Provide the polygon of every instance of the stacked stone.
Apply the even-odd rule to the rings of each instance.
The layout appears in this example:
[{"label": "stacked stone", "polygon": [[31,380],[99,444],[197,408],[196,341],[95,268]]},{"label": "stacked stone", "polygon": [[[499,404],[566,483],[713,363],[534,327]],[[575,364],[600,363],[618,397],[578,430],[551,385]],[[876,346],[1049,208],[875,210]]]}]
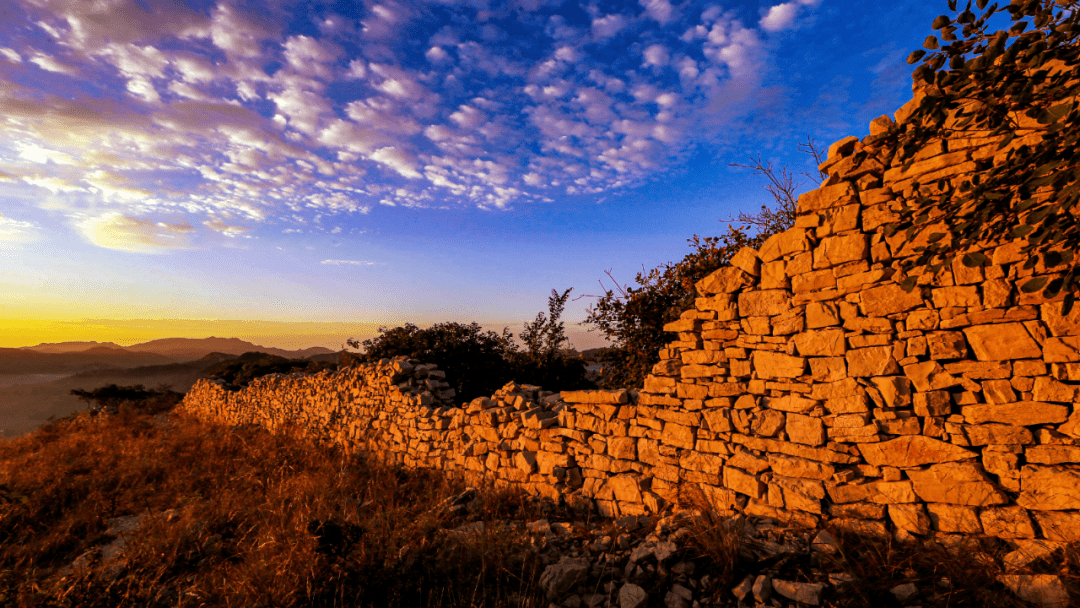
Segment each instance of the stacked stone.
[{"label": "stacked stone", "polygon": [[892,120],[878,118],[863,143],[851,138],[835,143],[821,169],[830,176],[823,187],[799,197],[796,227],[768,239],[758,251],[742,249],[726,267],[699,282],[697,305],[665,329],[678,333],[647,380],[640,402],[684,410],[728,413],[733,431],[724,438],[733,451],[716,480],[735,494],[734,505],[748,512],[810,524],[825,516],[839,527],[877,535],[988,535],[1011,540],[1042,538],[1053,542],[1080,541],[1080,445],[1080,398],[1080,312],[1062,316],[1060,300],[1020,292],[1017,287],[1044,268],[1022,269],[1021,241],[985,245],[990,266],[970,269],[959,262],[935,275],[920,274],[911,293],[901,288],[901,262],[919,243],[904,240],[904,232],[887,239],[882,226],[894,218],[896,200],[912,196],[912,182],[971,179],[975,161],[1002,153],[992,139],[940,143],[920,152],[910,166],[883,163],[873,141]]},{"label": "stacked stone", "polygon": [[[267,376],[236,392],[202,380],[185,397],[186,407],[225,423],[299,427],[312,435],[407,466],[436,468],[513,485],[615,517],[660,512],[666,504],[694,496],[720,511],[735,511],[811,526],[828,521],[839,528],[877,536],[934,537],[950,543],[977,534],[1007,539],[1026,551],[1049,551],[1080,538],[1080,311],[1063,316],[1059,300],[1020,292],[1017,286],[1048,271],[1039,264],[1024,270],[1020,241],[982,244],[991,265],[973,269],[958,263],[936,274],[918,273],[913,291],[901,289],[902,264],[921,242],[883,233],[901,202],[912,198],[915,185],[972,178],[975,162],[1005,153],[993,139],[981,136],[930,144],[906,164],[876,145],[880,135],[894,124],[883,116],[871,123],[869,138],[837,141],[821,168],[829,177],[821,187],[800,197],[795,228],[769,238],[759,250],[743,249],[724,267],[699,282],[695,307],[665,329],[676,333],[641,390],[549,392],[535,386],[509,384],[490,396],[453,408],[454,395],[435,366],[396,360],[311,376]],[[1022,145],[1036,135],[1022,131],[1010,146]],[[896,114],[903,123],[919,96]]]}]

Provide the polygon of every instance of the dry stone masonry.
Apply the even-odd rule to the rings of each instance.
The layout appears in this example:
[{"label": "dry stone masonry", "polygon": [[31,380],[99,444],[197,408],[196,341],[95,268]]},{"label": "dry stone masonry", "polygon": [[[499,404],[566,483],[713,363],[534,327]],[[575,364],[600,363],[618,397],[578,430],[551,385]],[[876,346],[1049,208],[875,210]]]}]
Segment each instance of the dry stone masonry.
[{"label": "dry stone masonry", "polygon": [[[1062,316],[1060,301],[1018,291],[1018,285],[1046,271],[1041,265],[1025,270],[1020,241],[985,244],[991,265],[972,269],[958,263],[936,275],[920,274],[914,291],[901,289],[901,263],[920,243],[884,233],[900,201],[912,197],[912,184],[970,178],[977,160],[1003,154],[994,140],[975,136],[930,144],[907,166],[874,144],[893,119],[884,116],[872,122],[868,138],[837,141],[821,168],[830,178],[819,188],[799,197],[796,226],[767,240],[758,251],[746,249],[698,284],[696,306],[665,329],[677,333],[640,390],[552,392],[511,383],[492,396],[457,406],[435,366],[397,360],[310,376],[267,376],[236,392],[203,380],[186,395],[186,409],[231,424],[256,423],[272,429],[289,424],[327,440],[411,467],[430,467],[520,486],[528,491],[621,517],[658,512],[687,492],[707,501],[713,508],[810,526],[828,522],[839,529],[877,536],[934,537],[946,543],[981,534],[1043,551],[1080,538],[1080,310]],[[895,113],[902,124],[918,98]],[[1020,133],[1011,145],[1022,145],[1031,134]]]}]

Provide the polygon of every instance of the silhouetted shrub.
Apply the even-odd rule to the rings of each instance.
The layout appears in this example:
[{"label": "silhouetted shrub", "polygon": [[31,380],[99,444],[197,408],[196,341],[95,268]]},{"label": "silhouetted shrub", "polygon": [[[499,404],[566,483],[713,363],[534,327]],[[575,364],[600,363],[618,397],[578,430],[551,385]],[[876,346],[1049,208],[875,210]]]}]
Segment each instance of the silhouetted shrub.
[{"label": "silhouetted shrub", "polygon": [[337,363],[311,361],[304,359],[289,359],[279,356],[258,352],[247,352],[234,359],[219,363],[207,369],[204,373],[205,378],[219,378],[233,385],[240,386],[247,386],[254,378],[275,373],[281,373],[285,374],[301,372],[312,373],[328,369],[333,370],[337,369]]}]

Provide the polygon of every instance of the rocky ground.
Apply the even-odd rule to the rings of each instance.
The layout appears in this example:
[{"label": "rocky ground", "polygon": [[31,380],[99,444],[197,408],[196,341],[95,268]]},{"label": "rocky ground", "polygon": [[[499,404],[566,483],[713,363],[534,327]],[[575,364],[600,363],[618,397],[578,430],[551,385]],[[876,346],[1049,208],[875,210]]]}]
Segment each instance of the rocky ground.
[{"label": "rocky ground", "polygon": [[[768,520],[735,515],[723,518],[695,511],[673,511],[664,516],[635,516],[615,520],[566,518],[566,511],[551,506],[549,518],[529,521],[478,519],[474,511],[480,502],[477,489],[471,488],[437,506],[452,524],[441,533],[463,539],[476,535],[505,533],[525,538],[529,552],[540,560],[542,572],[534,592],[520,597],[520,605],[546,608],[644,608],[651,605],[672,608],[734,607],[871,606],[923,607],[936,606],[1042,606],[1060,608],[1073,606],[1063,577],[1056,574],[1003,574],[997,572],[1022,571],[1040,563],[1052,571],[1049,560],[1061,557],[1060,547],[1044,546],[1036,541],[995,557],[991,545],[974,541],[966,547],[921,548],[955,563],[928,574],[925,563],[900,556],[890,560],[896,572],[880,572],[883,545],[861,545],[838,539],[828,531],[791,529]],[[119,570],[125,545],[144,523],[157,517],[171,522],[177,515],[171,511],[115,518],[108,522],[111,541],[83,554],[65,569],[72,574],[94,563],[106,573]],[[948,575],[983,563],[990,584],[979,591],[971,580],[956,580]],[[398,561],[410,560],[410,547],[403,547]],[[907,544],[908,554],[921,549]],[[874,580],[859,575],[870,571]]]}]

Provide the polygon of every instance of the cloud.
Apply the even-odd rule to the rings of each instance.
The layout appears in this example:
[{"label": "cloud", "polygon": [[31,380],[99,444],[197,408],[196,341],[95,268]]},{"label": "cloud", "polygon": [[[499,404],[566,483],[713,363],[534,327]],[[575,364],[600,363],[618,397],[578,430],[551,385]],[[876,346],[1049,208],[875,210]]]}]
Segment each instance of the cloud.
[{"label": "cloud", "polygon": [[188,247],[189,235],[194,229],[190,224],[147,220],[135,218],[116,212],[89,217],[77,223],[77,228],[91,243],[100,247],[125,251],[143,253],[161,253],[173,249],[182,249]]},{"label": "cloud", "polygon": [[639,0],[640,4],[645,8],[645,12],[647,16],[661,24],[665,25],[675,18],[675,10],[667,0]]},{"label": "cloud", "polygon": [[669,60],[669,56],[667,48],[660,44],[654,44],[649,46],[644,50],[643,55],[644,61],[643,65],[650,66],[661,67],[667,65]]},{"label": "cloud", "polygon": [[593,34],[598,38],[610,38],[626,27],[629,21],[624,15],[618,14],[611,14],[593,20],[591,26]]},{"label": "cloud", "polygon": [[7,218],[0,214],[0,249],[4,247],[32,242],[38,239],[37,227],[31,222],[15,220],[11,218]]},{"label": "cloud", "polygon": [[225,221],[220,218],[213,218],[213,219],[202,222],[202,224],[211,230],[218,232],[229,237],[234,237],[249,231],[248,227],[227,224]]},{"label": "cloud", "polygon": [[777,32],[792,28],[800,11],[800,6],[806,6],[813,7],[819,4],[821,0],[792,0],[792,1],[772,6],[762,18],[759,22],[760,27],[767,32]]},{"label": "cloud", "polygon": [[339,260],[330,259],[319,262],[324,265],[332,265],[339,266],[343,265],[364,266],[373,266],[377,264],[376,262],[368,261],[346,260]]},{"label": "cloud", "polygon": [[[95,235],[130,232],[126,241],[164,251],[186,234],[156,225],[155,218],[181,214],[201,229],[236,234],[233,218],[242,218],[249,232],[264,224],[299,224],[309,209],[324,214],[366,213],[377,203],[416,207],[464,204],[496,209],[560,195],[595,195],[638,185],[688,157],[690,149],[723,137],[722,125],[752,108],[769,64],[762,33],[784,21],[775,15],[747,25],[718,7],[701,8],[665,0],[639,0],[610,15],[589,6],[586,20],[564,18],[560,2],[527,2],[522,11],[472,3],[444,3],[436,11],[410,0],[389,0],[365,4],[350,18],[326,12],[319,2],[305,15],[286,13],[289,3],[251,4],[236,0],[218,0],[209,11],[192,11],[183,3],[136,1],[35,0],[35,16],[13,14],[33,36],[3,41],[0,82],[0,156],[14,159],[9,171],[20,180],[77,199],[66,213],[94,213],[71,220]],[[38,67],[67,75],[89,87],[37,71]],[[817,0],[793,0],[790,11],[813,5]],[[318,27],[288,27],[302,19]],[[160,240],[140,241],[133,236],[149,234]],[[156,23],[155,13],[175,19]],[[6,76],[26,72],[35,78]]]},{"label": "cloud", "polygon": [[43,53],[37,52],[29,61],[39,66],[41,69],[70,76],[77,76],[79,73],[77,69]]},{"label": "cloud", "polygon": [[389,146],[378,150],[371,154],[370,158],[391,168],[407,178],[414,179],[422,177],[417,170],[417,160],[415,156],[409,152],[393,146]]}]

